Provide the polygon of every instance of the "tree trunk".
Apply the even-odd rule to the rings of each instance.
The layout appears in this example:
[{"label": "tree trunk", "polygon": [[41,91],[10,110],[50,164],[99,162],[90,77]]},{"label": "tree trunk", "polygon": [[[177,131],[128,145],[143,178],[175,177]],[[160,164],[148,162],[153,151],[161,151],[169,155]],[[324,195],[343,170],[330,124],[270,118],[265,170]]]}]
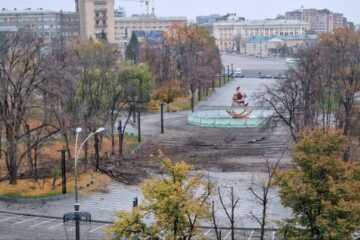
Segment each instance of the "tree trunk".
[{"label": "tree trunk", "polygon": [[111,121],[111,142],[112,146],[111,144],[112,148],[111,153],[113,156],[115,153],[115,137],[114,133],[115,129],[114,123],[115,125],[115,121]]},{"label": "tree trunk", "polygon": [[262,218],[261,231],[260,236],[260,240],[264,240],[265,238],[264,239],[265,235],[265,229],[267,213],[266,210],[267,212],[267,199],[264,199],[263,210]]},{"label": "tree trunk", "polygon": [[191,109],[193,113],[194,111],[194,104],[195,106],[194,99],[195,92],[193,89],[191,92],[191,100],[190,98],[191,102]]},{"label": "tree trunk", "polygon": [[36,181],[38,180],[37,167],[37,162],[38,150],[37,146],[35,146],[34,151],[34,180]]},{"label": "tree trunk", "polygon": [[120,147],[120,152],[119,150],[121,157],[123,155],[124,151],[124,134],[125,133],[121,132],[120,137],[120,141],[119,145]]},{"label": "tree trunk", "polygon": [[10,184],[12,185],[16,185],[17,183],[17,164],[18,160],[17,151],[17,141],[14,135],[14,132],[16,131],[12,131],[12,127],[7,127],[6,131],[7,151],[7,157],[8,165],[7,163],[10,179]]},{"label": "tree trunk", "polygon": [[34,171],[32,155],[32,146],[31,140],[30,129],[28,124],[25,124],[26,137],[27,145],[27,156],[30,169],[32,177],[35,179],[35,175]]},{"label": "tree trunk", "polygon": [[351,122],[352,116],[351,112],[350,107],[346,108],[345,109],[345,114],[344,131],[344,135],[346,136],[347,142],[343,156],[343,160],[347,162],[348,161],[350,160],[350,155],[351,133]]},{"label": "tree trunk", "polygon": [[[86,166],[87,168],[88,162],[88,142],[86,141],[83,146],[84,152],[84,166]],[[78,151],[80,150],[79,148]]]}]

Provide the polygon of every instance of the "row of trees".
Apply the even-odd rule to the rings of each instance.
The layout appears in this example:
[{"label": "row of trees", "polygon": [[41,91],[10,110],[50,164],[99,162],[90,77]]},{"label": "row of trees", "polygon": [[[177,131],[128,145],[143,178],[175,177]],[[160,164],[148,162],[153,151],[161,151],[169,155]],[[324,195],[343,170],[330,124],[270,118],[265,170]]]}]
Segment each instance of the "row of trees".
[{"label": "row of trees", "polygon": [[310,129],[320,127],[325,131],[333,128],[342,130],[347,139],[347,150],[344,154],[344,160],[350,160],[350,144],[359,133],[355,130],[359,128],[359,108],[355,103],[356,94],[360,91],[360,33],[347,29],[338,29],[333,32],[321,35],[319,41],[314,45],[308,45],[304,48],[300,50],[297,56],[298,61],[295,67],[286,72],[286,79],[280,79],[275,83],[259,94],[260,103],[263,107],[275,110],[271,120],[272,123],[282,122],[288,127],[294,141],[298,141],[299,137],[298,133],[305,129]]},{"label": "row of trees", "polygon": [[[257,214],[250,212],[250,214],[257,223],[260,230],[260,239],[267,239],[265,233],[270,224],[268,210],[271,198],[269,193],[277,188],[283,205],[292,209],[293,216],[280,222],[278,226],[277,236],[281,239],[350,239],[360,230],[360,167],[342,160],[346,138],[340,131],[332,131],[325,133],[320,129],[312,131],[306,131],[299,133],[299,140],[292,148],[292,167],[288,170],[279,171],[279,161],[271,162],[267,159],[265,163],[267,171],[260,177],[254,178],[248,189],[253,196],[255,201],[261,208],[261,213]],[[230,196],[226,198],[223,190],[219,188],[216,193],[214,184],[205,176],[199,173],[189,174],[195,168],[183,162],[172,164],[170,159],[165,158],[162,165],[164,176],[159,178],[145,181],[141,186],[144,196],[144,202],[139,206],[134,208],[131,212],[121,211],[113,226],[108,229],[109,237],[113,239],[120,239],[124,237],[134,239],[204,239],[200,225],[211,220],[217,239],[221,239],[221,228],[226,227],[230,229],[232,240],[236,239],[235,230],[236,208],[243,203],[231,187]],[[217,193],[226,218],[219,221],[214,204],[210,199]]]},{"label": "row of trees", "polygon": [[[84,138],[90,132],[94,132],[99,126],[110,126],[114,151],[114,124],[121,109],[127,107],[131,114],[135,105],[149,100],[149,95],[152,88],[152,78],[149,68],[145,65],[130,65],[120,60],[116,47],[106,42],[95,42],[91,40],[86,42],[80,42],[70,48],[52,49],[52,51],[46,51],[32,34],[22,32],[10,37],[4,36],[0,46],[1,51],[0,68],[0,133],[5,133],[6,144],[5,148],[1,150],[5,158],[11,184],[17,184],[18,170],[23,165],[23,160],[27,158],[31,169],[38,164],[33,163],[32,151],[39,148],[41,144],[51,137],[64,139],[64,148],[69,150],[69,145],[72,140],[74,128],[80,125],[84,130]],[[88,159],[88,146],[85,144],[85,166]],[[33,125],[34,120],[39,124]],[[71,159],[70,150],[68,153]]]},{"label": "row of trees", "polygon": [[[16,183],[19,168],[23,166],[23,160],[27,158],[32,174],[36,171],[38,164],[33,152],[39,149],[46,140],[52,137],[62,137],[64,141],[64,148],[68,149],[72,140],[74,127],[82,125],[84,137],[101,126],[108,126],[112,137],[112,152],[114,153],[115,144],[114,135],[114,126],[120,112],[124,108],[128,109],[129,119],[131,114],[135,113],[137,105],[149,102],[152,89],[157,88],[152,97],[169,104],[178,96],[191,93],[192,108],[196,91],[200,93],[208,88],[214,78],[222,70],[220,55],[213,38],[204,30],[193,25],[189,26],[175,26],[165,34],[163,42],[150,47],[149,42],[139,43],[134,34],[125,55],[130,62],[122,61],[116,46],[110,44],[105,41],[95,42],[91,40],[78,43],[70,47],[56,46],[49,51],[41,45],[37,38],[29,33],[22,32],[12,36],[3,36],[0,45],[1,54],[0,67],[0,133],[4,133],[6,141],[5,148],[1,150],[5,157],[11,185]],[[84,144],[84,163],[88,163],[89,146]],[[102,137],[96,135],[97,141],[102,142]],[[72,155],[68,150],[68,159]],[[128,120],[122,130],[124,131]],[[37,124],[32,124],[36,120]]]},{"label": "row of trees", "polygon": [[[183,91],[183,94],[188,95],[190,92],[192,110],[194,107],[194,101],[196,93],[201,94],[206,92],[217,75],[221,73],[223,68],[219,51],[215,43],[215,39],[209,35],[206,30],[195,25],[183,26],[179,26],[175,25],[163,34],[163,42],[155,42],[145,41],[140,45],[134,34],[127,49],[127,57],[134,62],[143,62],[149,65],[154,77],[155,86],[163,86],[163,92],[156,96],[166,96],[167,89],[176,89],[180,86]],[[165,98],[169,101],[169,97]]]}]

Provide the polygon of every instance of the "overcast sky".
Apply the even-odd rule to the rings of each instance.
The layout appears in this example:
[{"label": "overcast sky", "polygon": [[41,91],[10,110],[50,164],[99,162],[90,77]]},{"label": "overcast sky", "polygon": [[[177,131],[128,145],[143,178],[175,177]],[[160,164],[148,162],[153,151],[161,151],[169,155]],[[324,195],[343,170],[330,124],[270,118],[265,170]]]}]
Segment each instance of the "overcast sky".
[{"label": "overcast sky", "polygon": [[[348,20],[360,25],[360,0],[154,0],[155,12],[158,16],[185,16],[193,20],[199,15],[206,15],[214,13],[225,14],[229,12],[233,13],[237,13],[238,16],[242,16],[248,19],[257,19],[272,18],[279,14],[289,10],[300,9],[302,5],[306,8],[317,8],[321,9],[326,8],[334,12],[344,13]],[[0,8],[17,8],[21,9],[29,7],[34,8],[44,8],[54,10],[59,10],[74,11],[74,0],[0,0]],[[139,14],[145,11],[144,5],[134,0],[116,0],[116,7],[120,5],[125,7],[128,16],[135,13]]]}]

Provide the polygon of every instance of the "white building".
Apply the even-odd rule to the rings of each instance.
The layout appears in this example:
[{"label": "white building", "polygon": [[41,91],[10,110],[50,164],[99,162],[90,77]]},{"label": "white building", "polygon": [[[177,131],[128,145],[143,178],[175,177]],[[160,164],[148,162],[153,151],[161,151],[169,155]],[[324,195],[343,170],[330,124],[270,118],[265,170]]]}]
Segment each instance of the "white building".
[{"label": "white building", "polygon": [[253,36],[249,37],[244,37],[240,40],[239,49],[237,49],[240,54],[251,55],[255,55],[260,57],[273,56],[286,56],[290,54],[295,53],[306,44],[310,45],[316,42],[319,36],[315,35],[282,35],[280,36],[271,37],[269,36],[257,37]]},{"label": "white building", "polygon": [[299,21],[295,20],[246,20],[244,21],[221,21],[213,23],[213,35],[216,39],[216,43],[220,50],[225,51],[231,51],[236,50],[238,43],[243,37],[254,36],[286,36],[305,35],[309,28],[309,23]]}]

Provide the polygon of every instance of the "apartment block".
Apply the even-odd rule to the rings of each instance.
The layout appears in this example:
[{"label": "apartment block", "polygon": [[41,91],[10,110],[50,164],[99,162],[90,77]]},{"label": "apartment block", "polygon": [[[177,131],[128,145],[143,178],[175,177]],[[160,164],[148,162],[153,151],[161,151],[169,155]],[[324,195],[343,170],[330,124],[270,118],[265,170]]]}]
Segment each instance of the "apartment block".
[{"label": "apartment block", "polygon": [[11,10],[5,9],[4,8],[0,10],[0,31],[8,31],[5,29],[14,29],[31,32],[37,37],[42,39],[44,44],[50,43],[54,40],[60,41],[66,43],[68,43],[78,39],[80,30],[79,19],[79,14],[72,12],[59,12],[47,10],[41,8],[37,9],[33,9],[29,8],[22,10],[15,9]]},{"label": "apartment block", "polygon": [[292,20],[298,20],[308,22],[310,26],[310,31],[314,33],[322,33],[332,31],[338,28],[347,26],[347,22],[345,18],[342,13],[334,13],[327,9],[322,9],[320,10],[312,8],[313,9],[304,9],[291,11],[285,13],[285,19]]}]

